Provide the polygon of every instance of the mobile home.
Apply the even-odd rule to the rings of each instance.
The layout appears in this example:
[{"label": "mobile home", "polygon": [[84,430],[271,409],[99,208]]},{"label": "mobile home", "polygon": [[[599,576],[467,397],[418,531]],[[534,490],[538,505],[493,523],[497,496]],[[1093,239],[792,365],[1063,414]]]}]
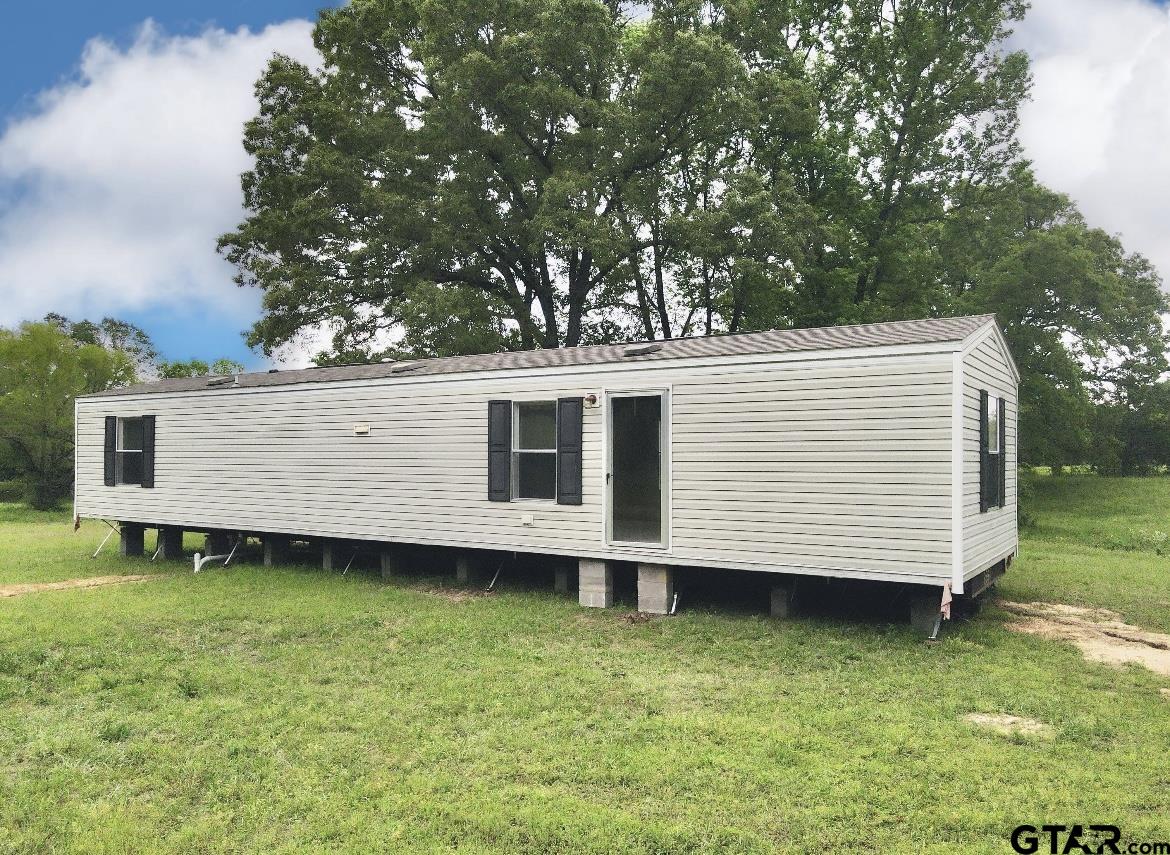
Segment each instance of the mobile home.
[{"label": "mobile home", "polygon": [[1016,484],[1017,369],[993,316],[976,316],[257,373],[223,378],[168,379],[82,397],[76,404],[76,515],[119,522],[124,552],[141,552],[144,528],[159,528],[161,550],[173,552],[183,530],[261,537],[270,556],[291,538],[330,543],[378,544],[391,564],[395,544],[557,555],[577,566],[581,604],[604,607],[612,602],[612,562],[637,564],[640,609],[665,613],[672,603],[672,575],[678,567],[775,573],[775,601],[783,612],[790,581],[806,575],[913,583],[939,613],[951,595],[975,594],[1004,570],[1017,551]]}]

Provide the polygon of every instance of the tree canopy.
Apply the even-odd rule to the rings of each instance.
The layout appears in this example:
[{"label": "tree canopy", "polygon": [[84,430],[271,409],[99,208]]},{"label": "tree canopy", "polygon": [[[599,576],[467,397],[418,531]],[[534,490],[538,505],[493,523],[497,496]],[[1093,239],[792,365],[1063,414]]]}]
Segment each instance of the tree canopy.
[{"label": "tree canopy", "polygon": [[468,4],[427,0],[356,0],[321,14],[314,35],[324,66],[315,70],[278,55],[257,84],[260,109],[243,136],[255,166],[242,177],[247,219],[219,241],[242,283],[263,289],[264,313],[248,340],[268,354],[322,327],[331,335],[320,362],[531,348],[990,311],[997,313],[1022,368],[1023,460],[1035,463],[1081,462],[1099,450],[1100,406],[1129,412],[1151,396],[1137,393],[1166,371],[1161,282],[1150,264],[1086,222],[1067,198],[1036,183],[1017,141],[1018,110],[1029,86],[1027,57],[1006,47],[1011,26],[1026,10],[1019,0],[865,0],[845,6],[820,0],[663,0],[647,5],[598,0],[492,0]]},{"label": "tree canopy", "polygon": [[214,361],[210,364],[203,360],[193,358],[185,361],[172,361],[160,360],[156,365],[157,374],[161,378],[181,378],[211,376],[225,376],[239,373],[244,370],[244,366],[236,361],[222,358]]},{"label": "tree canopy", "polygon": [[0,329],[0,454],[23,487],[28,502],[36,508],[50,508],[71,492],[74,442],[74,397],[79,394],[99,391],[124,383],[134,376],[132,360],[125,352],[90,343],[78,343],[53,322],[27,323],[17,331]]},{"label": "tree canopy", "polygon": [[14,330],[0,329],[0,480],[4,497],[23,498],[36,508],[50,509],[72,492],[74,456],[74,401],[76,396],[122,386],[153,377],[181,377],[236,373],[244,369],[239,363],[224,358],[209,364],[200,360],[171,362],[161,359],[148,333],[131,323],[108,317],[96,322],[85,320],[75,321],[56,313],[47,315],[42,322],[27,323]]}]

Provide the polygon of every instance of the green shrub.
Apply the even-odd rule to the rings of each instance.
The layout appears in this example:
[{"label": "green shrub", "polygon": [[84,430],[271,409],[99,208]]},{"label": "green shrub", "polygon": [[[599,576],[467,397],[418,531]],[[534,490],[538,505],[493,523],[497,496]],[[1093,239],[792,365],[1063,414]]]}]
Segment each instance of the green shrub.
[{"label": "green shrub", "polygon": [[25,487],[21,482],[14,480],[0,481],[0,502],[10,502],[12,503],[24,501],[25,495]]}]

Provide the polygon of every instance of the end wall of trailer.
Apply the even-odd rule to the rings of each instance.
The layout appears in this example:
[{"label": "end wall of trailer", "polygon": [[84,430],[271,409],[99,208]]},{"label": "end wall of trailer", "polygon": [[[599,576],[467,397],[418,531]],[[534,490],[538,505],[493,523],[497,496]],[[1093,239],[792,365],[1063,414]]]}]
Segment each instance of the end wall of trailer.
[{"label": "end wall of trailer", "polygon": [[[1006,558],[1018,553],[1017,499],[1018,381],[1014,366],[1002,336],[996,328],[990,327],[956,356],[956,368],[962,376],[961,427],[961,501],[959,505],[961,526],[960,561],[955,577],[967,580]],[[981,509],[981,412],[980,405],[981,391],[986,391],[991,398],[1002,397],[1005,402],[1005,477],[1003,505]]]}]

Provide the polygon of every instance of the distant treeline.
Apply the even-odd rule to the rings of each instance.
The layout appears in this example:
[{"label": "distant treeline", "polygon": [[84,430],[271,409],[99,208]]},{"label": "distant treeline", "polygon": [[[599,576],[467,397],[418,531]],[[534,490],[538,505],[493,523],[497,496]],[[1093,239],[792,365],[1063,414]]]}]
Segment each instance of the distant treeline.
[{"label": "distant treeline", "polygon": [[41,322],[25,324],[15,330],[0,329],[0,501],[22,500],[37,508],[52,508],[71,493],[73,478],[74,430],[74,399],[77,395],[128,385],[141,379],[235,373],[243,369],[238,363],[220,359],[210,366],[202,361],[170,362],[161,359],[148,334],[133,324],[108,317],[99,322],[73,321],[52,313]]}]

